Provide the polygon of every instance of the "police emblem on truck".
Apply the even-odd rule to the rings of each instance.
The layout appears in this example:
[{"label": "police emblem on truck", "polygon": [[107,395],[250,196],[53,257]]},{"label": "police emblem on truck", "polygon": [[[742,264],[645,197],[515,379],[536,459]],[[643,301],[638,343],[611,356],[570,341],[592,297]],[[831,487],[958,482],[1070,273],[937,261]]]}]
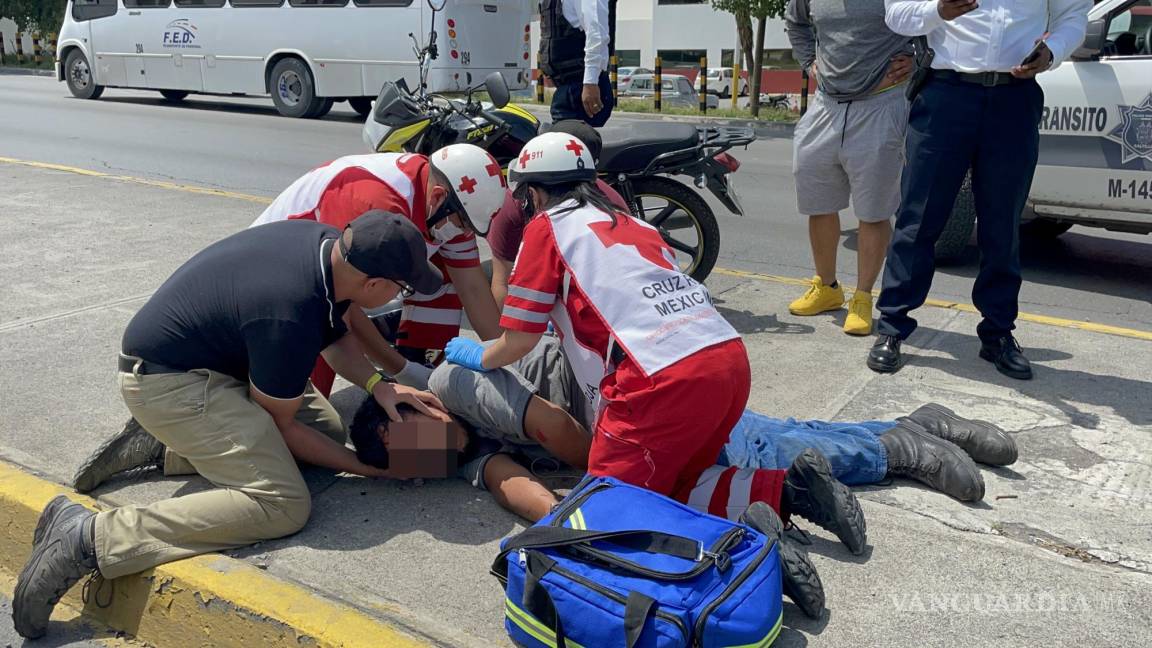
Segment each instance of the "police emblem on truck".
[{"label": "police emblem on truck", "polygon": [[1122,151],[1122,163],[1127,163],[1138,158],[1143,158],[1152,162],[1152,92],[1140,104],[1133,106],[1118,106],[1121,122],[1106,137],[1120,144]]}]

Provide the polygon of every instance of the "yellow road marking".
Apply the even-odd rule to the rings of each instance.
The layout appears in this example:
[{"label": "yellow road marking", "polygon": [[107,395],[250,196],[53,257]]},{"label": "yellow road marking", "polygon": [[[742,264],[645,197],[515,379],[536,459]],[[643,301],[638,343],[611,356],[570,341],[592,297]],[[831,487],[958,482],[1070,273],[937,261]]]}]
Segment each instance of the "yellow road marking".
[{"label": "yellow road marking", "polygon": [[[107,173],[66,165],[38,162],[0,156],[0,163],[4,163],[78,174],[185,192],[228,198],[269,205],[272,199],[266,197],[196,186]],[[1152,341],[1152,332],[1085,321],[1027,313],[1019,313],[1018,320],[1056,327],[1074,329],[1148,341]],[[775,283],[802,286],[808,285],[810,280],[798,278],[757,273],[717,267],[712,271],[718,274]],[[926,306],[975,313],[979,311],[971,304],[929,298],[925,303]]]},{"label": "yellow road marking", "polygon": [[[1019,313],[1017,320],[1063,328],[1075,329],[1148,341],[1152,341],[1152,331],[1148,331],[1085,321],[1027,313]],[[768,282],[802,286],[810,285],[810,280],[721,268],[714,268],[713,273],[736,277],[753,279]],[[972,313],[980,312],[972,304],[930,298],[925,301],[926,306]],[[878,294],[877,290],[873,292],[874,296]]]},{"label": "yellow road marking", "polygon": [[273,202],[271,198],[192,185],[183,184],[108,173],[59,164],[30,161],[6,157],[0,157],[0,163],[12,164],[35,168],[51,170],[138,184],[172,190],[241,200],[263,204],[269,204]]}]

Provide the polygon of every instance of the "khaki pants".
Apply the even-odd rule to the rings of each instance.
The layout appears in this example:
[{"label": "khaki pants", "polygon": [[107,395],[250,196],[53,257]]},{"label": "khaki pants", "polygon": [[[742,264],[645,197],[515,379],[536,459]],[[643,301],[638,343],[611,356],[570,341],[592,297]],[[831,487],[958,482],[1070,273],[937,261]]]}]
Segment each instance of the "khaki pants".
[{"label": "khaki pants", "polygon": [[[220,489],[161,501],[147,506],[127,506],[100,513],[95,520],[96,553],[101,574],[110,579],[134,573],[181,558],[285,536],[299,531],[310,517],[311,501],[307,486],[283,438],[268,412],[249,398],[249,384],[207,369],[184,373],[151,375],[118,374],[121,393],[128,408],[141,426],[185,460]],[[343,444],[347,435],[340,418],[329,402],[309,385],[296,419]]]}]

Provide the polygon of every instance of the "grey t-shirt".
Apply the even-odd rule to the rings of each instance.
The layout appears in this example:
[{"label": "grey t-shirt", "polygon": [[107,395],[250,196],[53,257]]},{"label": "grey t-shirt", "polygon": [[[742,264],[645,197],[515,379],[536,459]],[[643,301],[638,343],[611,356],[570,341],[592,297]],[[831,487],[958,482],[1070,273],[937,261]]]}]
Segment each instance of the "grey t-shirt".
[{"label": "grey t-shirt", "polygon": [[818,70],[818,89],[835,100],[854,100],[870,94],[881,82],[891,58],[900,52],[911,53],[910,38],[892,32],[885,22],[885,0],[790,0],[785,13],[786,31],[793,48],[793,57],[807,70],[815,59]]}]

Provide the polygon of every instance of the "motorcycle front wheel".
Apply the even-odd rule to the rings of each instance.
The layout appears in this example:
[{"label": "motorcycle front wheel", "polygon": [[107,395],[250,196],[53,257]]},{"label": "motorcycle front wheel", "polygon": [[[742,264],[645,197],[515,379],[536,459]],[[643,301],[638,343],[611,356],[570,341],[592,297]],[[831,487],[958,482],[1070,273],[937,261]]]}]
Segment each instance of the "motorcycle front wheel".
[{"label": "motorcycle front wheel", "polygon": [[660,176],[651,176],[632,180],[633,214],[657,228],[666,242],[675,252],[681,271],[698,281],[704,281],[714,267],[718,255],[720,235],[715,215],[705,200],[691,188],[675,180]]}]

